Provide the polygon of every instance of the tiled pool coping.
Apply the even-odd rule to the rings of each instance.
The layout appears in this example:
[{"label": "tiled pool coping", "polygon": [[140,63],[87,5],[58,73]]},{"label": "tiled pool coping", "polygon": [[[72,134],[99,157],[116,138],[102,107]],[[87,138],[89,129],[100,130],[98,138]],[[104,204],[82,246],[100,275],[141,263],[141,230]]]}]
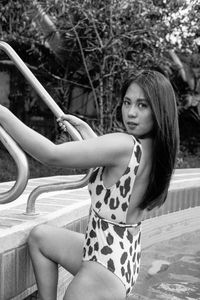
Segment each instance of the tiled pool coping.
[{"label": "tiled pool coping", "polygon": [[[36,209],[41,214],[34,216],[28,216],[24,214],[26,207],[26,202],[29,194],[36,186],[47,183],[52,183],[80,179],[81,175],[73,176],[60,176],[30,179],[26,189],[23,194],[14,202],[6,204],[0,206],[0,264],[1,268],[0,287],[0,300],[13,299],[22,299],[32,293],[36,288],[26,245],[26,239],[31,229],[38,224],[47,222],[56,226],[70,228],[76,231],[84,232],[87,222],[87,217],[90,204],[89,194],[86,187],[74,190],[47,193],[40,196],[36,202]],[[193,230],[194,226],[200,228],[199,214],[200,210],[199,206],[200,202],[200,169],[177,169],[170,184],[170,190],[167,201],[161,208],[147,214],[143,223],[143,234],[142,247],[144,248],[163,239],[173,237],[180,233],[177,226],[184,226],[184,231]],[[58,299],[62,295],[67,283],[70,279],[69,275],[61,269],[59,274],[62,278],[60,282]],[[13,184],[13,182],[0,183],[0,191],[8,190]],[[149,219],[155,217],[153,220]]]}]

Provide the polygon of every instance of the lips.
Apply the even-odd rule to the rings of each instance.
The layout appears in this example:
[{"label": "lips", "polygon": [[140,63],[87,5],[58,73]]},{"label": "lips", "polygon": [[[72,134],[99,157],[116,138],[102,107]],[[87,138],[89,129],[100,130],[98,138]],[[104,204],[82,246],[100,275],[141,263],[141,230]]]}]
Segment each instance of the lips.
[{"label": "lips", "polygon": [[128,127],[130,128],[134,128],[139,124],[132,122],[127,122]]}]

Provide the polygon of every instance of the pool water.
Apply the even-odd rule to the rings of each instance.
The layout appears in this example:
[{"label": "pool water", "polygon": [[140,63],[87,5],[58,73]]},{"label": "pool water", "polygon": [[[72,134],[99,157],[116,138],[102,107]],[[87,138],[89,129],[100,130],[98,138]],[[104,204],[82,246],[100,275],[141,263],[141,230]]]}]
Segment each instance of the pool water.
[{"label": "pool water", "polygon": [[180,300],[200,300],[200,229],[191,233],[184,233],[178,237],[161,242],[143,250],[141,268],[139,276],[131,295],[128,300]]}]

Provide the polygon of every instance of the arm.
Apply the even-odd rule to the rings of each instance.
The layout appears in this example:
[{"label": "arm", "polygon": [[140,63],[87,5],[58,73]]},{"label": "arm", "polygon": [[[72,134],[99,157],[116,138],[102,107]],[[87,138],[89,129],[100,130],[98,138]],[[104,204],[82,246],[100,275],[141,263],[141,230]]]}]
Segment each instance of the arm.
[{"label": "arm", "polygon": [[110,134],[81,141],[69,142],[57,145],[24,124],[7,109],[0,105],[0,122],[5,129],[23,149],[26,152],[36,159],[45,164],[59,166],[57,167],[76,168],[91,168],[101,166],[115,166],[120,164],[127,160],[130,155],[130,151],[132,151],[132,138],[125,134],[121,133]]}]

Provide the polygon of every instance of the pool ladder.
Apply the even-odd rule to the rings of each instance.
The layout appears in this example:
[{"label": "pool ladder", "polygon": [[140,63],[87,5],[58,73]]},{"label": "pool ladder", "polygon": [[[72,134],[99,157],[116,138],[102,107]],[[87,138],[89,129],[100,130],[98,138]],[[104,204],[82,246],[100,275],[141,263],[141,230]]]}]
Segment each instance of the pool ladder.
[{"label": "pool ladder", "polygon": [[[17,199],[23,192],[28,182],[29,176],[29,168],[27,159],[25,154],[19,146],[7,133],[1,125],[0,127],[0,140],[13,158],[17,166],[17,178],[15,183],[10,190],[0,193],[0,204],[8,203]],[[0,41],[0,50],[3,50],[10,58],[14,63],[19,70],[24,76],[30,84],[36,91],[56,117],[57,119],[64,114],[64,113],[49,94],[44,88],[26,65],[10,45],[6,42]],[[67,182],[63,182],[52,184],[47,184],[36,187],[30,194],[27,201],[26,214],[31,215],[37,214],[35,210],[35,202],[38,196],[43,193],[47,192],[63,190],[79,188],[83,187],[88,184],[88,180],[92,172],[91,168],[87,173],[87,174],[77,181]],[[64,123],[66,127],[68,132],[73,140],[83,140],[79,133],[69,122],[65,121]]]}]

